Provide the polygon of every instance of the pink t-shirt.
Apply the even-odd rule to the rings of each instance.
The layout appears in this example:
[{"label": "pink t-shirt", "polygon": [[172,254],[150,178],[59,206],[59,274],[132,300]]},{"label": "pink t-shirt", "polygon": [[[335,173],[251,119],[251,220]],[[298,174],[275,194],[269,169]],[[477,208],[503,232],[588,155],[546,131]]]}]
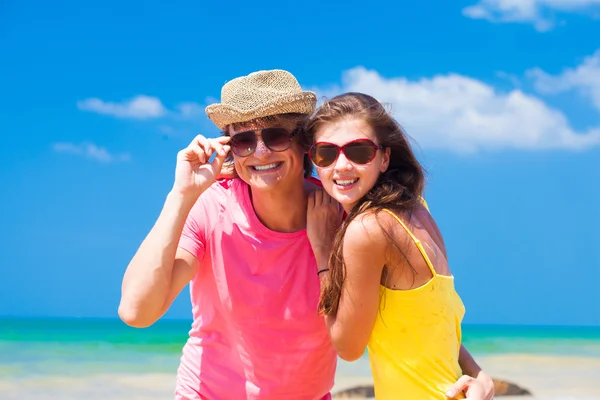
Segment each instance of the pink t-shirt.
[{"label": "pink t-shirt", "polygon": [[305,230],[292,233],[274,232],[263,225],[256,216],[250,198],[248,185],[239,179],[218,181],[202,194],[190,213],[183,231],[179,246],[195,255],[200,262],[199,271],[190,284],[193,320],[190,336],[184,348],[177,376],[176,399],[327,399],[333,384],[337,358],[326,330],[324,319],[317,312],[319,289],[316,262]]}]

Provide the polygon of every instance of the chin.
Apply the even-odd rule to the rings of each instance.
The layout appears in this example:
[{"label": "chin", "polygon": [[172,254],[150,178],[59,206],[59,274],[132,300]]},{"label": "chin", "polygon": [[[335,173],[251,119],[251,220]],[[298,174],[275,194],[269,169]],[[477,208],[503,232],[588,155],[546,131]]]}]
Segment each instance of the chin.
[{"label": "chin", "polygon": [[277,188],[281,182],[282,178],[280,177],[273,177],[269,179],[265,179],[261,177],[251,177],[248,182],[251,187],[258,190],[269,190]]},{"label": "chin", "polygon": [[361,198],[356,196],[339,193],[334,193],[332,197],[335,200],[339,203],[345,208],[349,207],[353,207],[357,202]]},{"label": "chin", "polygon": [[253,174],[248,177],[248,184],[253,188],[259,190],[274,190],[281,187],[287,187],[294,183],[298,179],[292,174],[288,171],[281,171],[276,174]]}]

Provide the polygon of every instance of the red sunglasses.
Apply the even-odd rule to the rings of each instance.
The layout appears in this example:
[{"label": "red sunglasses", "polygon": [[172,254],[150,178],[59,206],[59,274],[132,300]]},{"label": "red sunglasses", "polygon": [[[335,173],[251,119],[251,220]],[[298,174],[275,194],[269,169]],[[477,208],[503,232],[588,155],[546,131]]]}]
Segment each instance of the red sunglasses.
[{"label": "red sunglasses", "polygon": [[346,158],[353,163],[361,165],[367,164],[375,158],[378,149],[383,149],[383,146],[375,144],[371,139],[357,139],[340,146],[332,143],[324,142],[315,143],[309,150],[309,156],[314,165],[322,168],[331,166],[336,161],[339,156],[340,152],[344,153]]}]

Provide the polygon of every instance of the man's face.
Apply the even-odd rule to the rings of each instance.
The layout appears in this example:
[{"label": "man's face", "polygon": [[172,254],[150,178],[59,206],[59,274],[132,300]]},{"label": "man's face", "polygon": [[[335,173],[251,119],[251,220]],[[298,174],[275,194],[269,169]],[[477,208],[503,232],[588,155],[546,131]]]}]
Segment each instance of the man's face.
[{"label": "man's face", "polygon": [[[256,137],[256,144],[255,149],[250,155],[243,157],[233,153],[235,169],[239,177],[244,181],[254,190],[286,190],[292,185],[303,180],[304,172],[303,167],[304,151],[298,143],[298,138],[294,136],[288,149],[281,151],[277,151],[277,143],[269,140],[273,138],[272,132],[262,131],[269,128],[283,128],[289,132],[295,131],[297,121],[282,118],[271,121],[258,121],[240,125],[235,128],[229,127],[228,130],[233,142],[236,135],[243,137],[245,142],[251,134],[247,131],[255,131]],[[271,150],[264,142],[270,143]]]}]

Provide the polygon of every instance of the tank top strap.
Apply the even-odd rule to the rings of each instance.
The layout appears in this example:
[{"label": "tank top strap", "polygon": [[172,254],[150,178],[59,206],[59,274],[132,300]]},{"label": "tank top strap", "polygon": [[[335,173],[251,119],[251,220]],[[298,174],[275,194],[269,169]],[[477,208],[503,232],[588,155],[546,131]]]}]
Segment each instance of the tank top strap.
[{"label": "tank top strap", "polygon": [[429,208],[428,203],[426,201],[423,197],[420,197],[420,200],[423,205],[427,210],[428,212],[430,211]]},{"label": "tank top strap", "polygon": [[402,220],[394,213],[388,209],[382,209],[389,214],[404,228],[416,245],[423,257],[431,272],[434,277],[438,275],[437,274],[430,259],[425,250],[421,242],[412,232]]}]

